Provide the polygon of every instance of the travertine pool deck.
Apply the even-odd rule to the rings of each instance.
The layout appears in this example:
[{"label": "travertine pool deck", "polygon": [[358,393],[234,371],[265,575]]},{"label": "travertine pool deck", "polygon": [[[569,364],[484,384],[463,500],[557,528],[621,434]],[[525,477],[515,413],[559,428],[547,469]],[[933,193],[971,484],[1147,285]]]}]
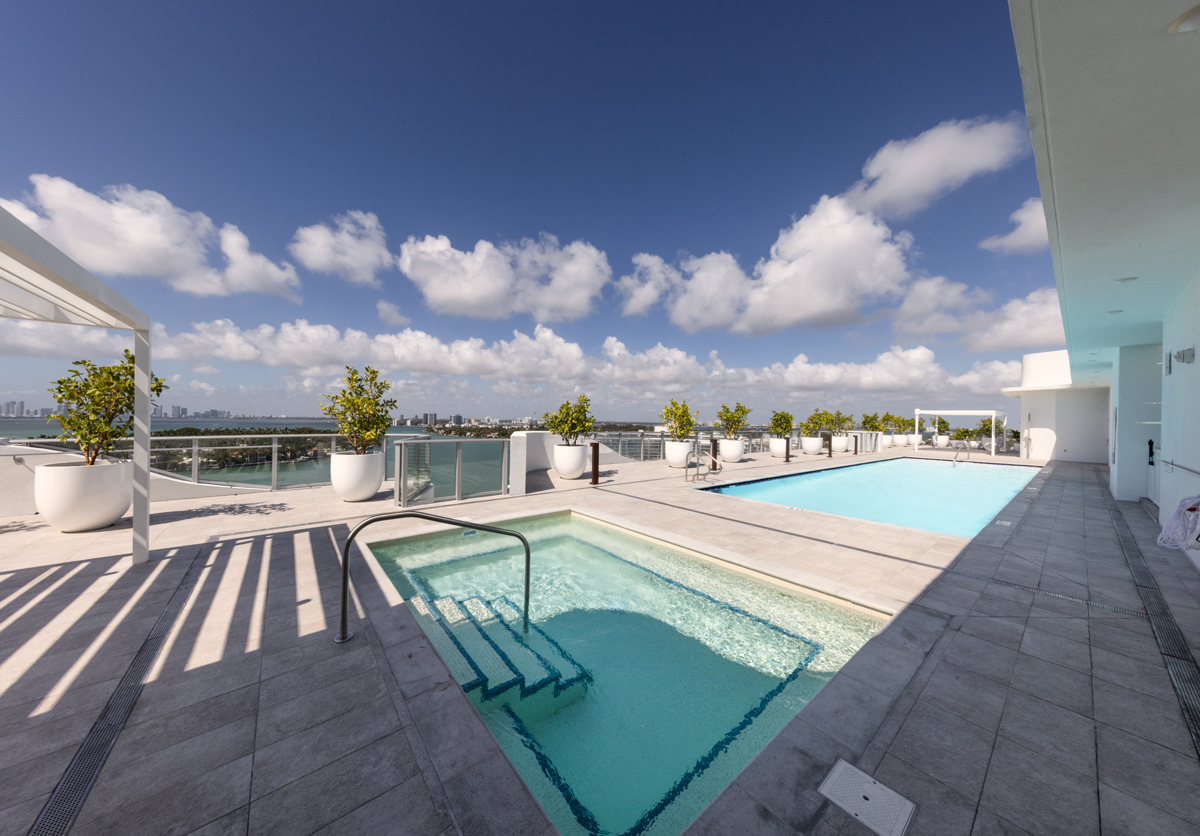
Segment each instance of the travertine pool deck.
[{"label": "travertine pool deck", "polygon": [[[143,688],[71,833],[170,834],[280,833],[547,834],[554,831],[373,560],[355,554],[351,643],[335,645],[339,544],[362,517],[393,510],[390,494],[352,506],[319,488],[152,505],[152,561],[130,566],[128,521],[108,531],[70,535],[52,532],[35,517],[0,517],[0,833],[27,833],[171,598],[182,601]],[[528,495],[431,506],[430,511],[484,522],[568,507],[656,534],[721,558],[889,613],[899,613],[694,823],[688,833],[867,833],[815,794],[817,784],[841,756],[921,805],[910,833],[1200,833],[1200,764],[1146,619],[1070,600],[1074,597],[1141,611],[1094,465],[1051,465],[974,541],[743,501],[697,491],[661,462],[604,465],[600,486],[541,479],[544,489]],[[1152,545],[1158,528],[1137,504],[1118,504],[1192,649],[1200,647],[1200,575],[1182,554]],[[789,465],[756,453],[722,473],[725,481],[852,463],[854,456],[800,457]],[[369,542],[429,527],[408,519],[380,524],[360,537]]]}]

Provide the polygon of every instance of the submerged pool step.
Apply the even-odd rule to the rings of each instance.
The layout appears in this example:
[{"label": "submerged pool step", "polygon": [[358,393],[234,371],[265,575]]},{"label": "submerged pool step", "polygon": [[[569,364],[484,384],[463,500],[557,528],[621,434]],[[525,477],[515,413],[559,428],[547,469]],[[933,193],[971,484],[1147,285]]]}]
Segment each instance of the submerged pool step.
[{"label": "submerged pool step", "polygon": [[582,691],[583,687],[592,680],[591,674],[577,662],[535,624],[530,624],[528,633],[522,632],[523,624],[522,611],[507,598],[502,597],[491,602],[491,607],[512,630],[518,641],[526,645],[543,659],[561,675],[554,685],[555,693],[559,694],[571,690]]},{"label": "submerged pool step", "polygon": [[480,630],[515,672],[522,678],[521,697],[526,698],[555,683],[561,678],[560,672],[545,659],[523,642],[510,625],[500,618],[495,609],[482,599],[472,597],[459,604],[475,622]]},{"label": "submerged pool step", "polygon": [[[478,686],[484,699],[492,699],[510,689],[522,685],[521,676],[488,639],[480,627],[459,604],[455,599],[447,597],[434,600],[432,605],[439,617],[440,624],[454,640],[458,648],[478,673],[482,675],[483,681]],[[464,690],[470,692],[475,688],[463,684]]]},{"label": "submerged pool step", "polygon": [[408,599],[411,611],[456,680],[467,692],[484,684],[484,677],[470,662],[444,628],[438,615],[433,609],[429,600],[420,594]]}]

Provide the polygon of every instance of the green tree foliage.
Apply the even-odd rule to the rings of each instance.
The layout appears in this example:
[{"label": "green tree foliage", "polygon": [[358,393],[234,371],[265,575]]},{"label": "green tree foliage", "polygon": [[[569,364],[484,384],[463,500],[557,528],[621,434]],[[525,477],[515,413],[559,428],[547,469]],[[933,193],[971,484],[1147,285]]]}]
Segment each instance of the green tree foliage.
[{"label": "green tree foliage", "polygon": [[322,411],[338,424],[338,433],[350,443],[355,454],[367,454],[368,449],[381,441],[391,423],[390,411],[398,405],[394,399],[385,399],[384,396],[391,387],[388,381],[380,379],[378,370],[366,365],[363,375],[348,365],[344,388],[338,393],[323,396],[329,402],[321,406]]},{"label": "green tree foliage", "polygon": [[844,435],[852,428],[854,423],[853,416],[845,414],[838,410],[831,415],[828,415],[828,428],[836,435]]},{"label": "green tree foliage", "polygon": [[861,428],[866,431],[882,432],[885,428],[885,422],[888,414],[882,420],[877,412],[869,414],[863,414],[860,423]]},{"label": "green tree foliage", "polygon": [[734,439],[746,425],[748,416],[752,410],[738,402],[732,410],[723,403],[717,415],[717,423],[722,429],[727,439]]},{"label": "green tree foliage", "polygon": [[691,437],[695,431],[695,426],[698,415],[698,410],[690,410],[685,400],[679,404],[672,398],[668,405],[663,408],[660,414],[661,420],[674,441],[684,441]]},{"label": "green tree foliage", "polygon": [[949,422],[944,418],[937,416],[937,432],[942,435],[949,434],[950,430]]},{"label": "green tree foliage", "polygon": [[973,430],[969,428],[961,427],[954,430],[952,437],[955,440],[966,440],[970,438],[975,434]]},{"label": "green tree foliage", "polygon": [[545,413],[542,417],[543,423],[551,433],[559,435],[566,446],[574,446],[579,436],[594,432],[595,422],[590,413],[590,401],[586,395],[581,394],[573,405],[569,400],[561,405],[557,413]]},{"label": "green tree foliage", "polygon": [[[99,455],[109,453],[115,441],[132,433],[135,395],[134,371],[134,354],[125,349],[123,362],[108,366],[98,366],[87,360],[74,361],[68,376],[59,379],[49,391],[57,403],[66,405],[66,414],[49,416],[48,421],[58,420],[62,427],[61,441],[77,443],[83,453],[87,465],[93,465]],[[150,373],[150,391],[157,398],[166,387],[164,381]]]},{"label": "green tree foliage", "polygon": [[770,426],[770,432],[773,436],[781,438],[789,436],[794,426],[794,418],[792,414],[788,412],[781,412],[773,411]]},{"label": "green tree foliage", "polygon": [[820,430],[829,428],[833,417],[829,412],[816,408],[800,426],[803,435],[807,437],[818,437]]}]

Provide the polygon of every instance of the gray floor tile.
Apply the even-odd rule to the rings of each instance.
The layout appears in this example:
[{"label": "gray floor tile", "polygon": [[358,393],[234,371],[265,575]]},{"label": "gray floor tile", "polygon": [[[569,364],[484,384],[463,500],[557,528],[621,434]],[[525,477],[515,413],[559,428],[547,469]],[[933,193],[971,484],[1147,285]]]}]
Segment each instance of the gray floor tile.
[{"label": "gray floor tile", "polygon": [[805,721],[857,752],[863,751],[882,723],[894,700],[854,679],[836,676],[802,709],[800,715]]},{"label": "gray floor tile", "polygon": [[917,813],[905,836],[939,836],[955,833],[968,833],[975,815],[976,801],[968,798],[892,756],[886,756],[872,777],[889,788],[918,805]]},{"label": "gray floor tile", "polygon": [[973,826],[970,832],[970,836],[1034,836],[1028,832],[1007,820],[980,806],[977,811]]},{"label": "gray floor tile", "polygon": [[1011,649],[1019,649],[1026,623],[1025,618],[977,616],[968,616],[963,619],[960,631]]},{"label": "gray floor tile", "polygon": [[418,774],[369,801],[326,826],[314,832],[320,836],[360,836],[385,833],[391,836],[426,836],[439,833],[452,826],[451,820],[431,803],[429,790],[422,776]]},{"label": "gray floor tile", "polygon": [[1093,694],[1096,720],[1167,747],[1189,756],[1194,755],[1196,750],[1177,700],[1162,700],[1096,678],[1093,682]]},{"label": "gray floor tile", "polygon": [[1175,698],[1175,692],[1160,656],[1148,662],[1096,647],[1092,647],[1093,676],[1167,701]]},{"label": "gray floor tile", "polygon": [[1096,761],[1094,724],[1091,718],[1068,710],[1052,703],[1014,690],[1009,694],[999,732],[1001,736],[1062,764],[1073,770],[1095,778]]},{"label": "gray floor tile", "polygon": [[1071,836],[1092,836],[1099,831],[1099,813],[1095,786],[1092,780],[1082,774],[1063,768],[1061,764],[1000,736],[993,751],[980,805],[1034,834],[1050,833]]},{"label": "gray floor tile", "polygon": [[920,699],[931,702],[963,719],[980,726],[990,732],[996,732],[1004,709],[1006,688],[993,680],[947,662],[943,661],[934,671],[921,692]]},{"label": "gray floor tile", "polygon": [[1106,784],[1101,782],[1099,789],[1102,829],[1102,836],[1200,836],[1200,826],[1171,815],[1163,811]]},{"label": "gray floor tile", "polygon": [[1004,684],[1010,680],[1017,657],[1016,650],[960,632],[955,635],[945,654],[945,660]]},{"label": "gray floor tile", "polygon": [[1091,672],[1091,656],[1089,644],[1069,639],[1043,630],[1043,623],[1046,619],[1031,618],[1027,624],[1020,650],[1022,654],[1031,656],[1087,674]]},{"label": "gray floor tile", "polygon": [[1194,756],[1190,757],[1107,725],[1097,724],[1099,778],[1103,783],[1195,825],[1200,824],[1200,798],[1194,790],[1200,783],[1200,766]]},{"label": "gray floor tile", "polygon": [[982,787],[994,735],[932,704],[919,701],[913,708],[889,749],[889,753],[973,801],[978,798]]},{"label": "gray floor tile", "polygon": [[[683,836],[728,836],[735,833],[741,836],[796,836],[796,831],[777,818],[768,809],[737,786],[730,786],[685,830]],[[515,831],[513,836],[520,836],[520,831]]]}]

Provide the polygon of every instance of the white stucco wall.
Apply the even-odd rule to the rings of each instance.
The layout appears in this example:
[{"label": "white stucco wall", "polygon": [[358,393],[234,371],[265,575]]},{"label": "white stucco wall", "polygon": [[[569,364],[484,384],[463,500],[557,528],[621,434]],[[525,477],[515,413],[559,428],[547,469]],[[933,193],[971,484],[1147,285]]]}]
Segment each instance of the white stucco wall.
[{"label": "white stucco wall", "polygon": [[1107,459],[1109,389],[1052,390],[1023,393],[1021,399],[1022,427],[1026,428],[1026,439],[1023,453],[1027,458],[1095,463],[1104,463]]},{"label": "white stucco wall", "polygon": [[1158,423],[1162,414],[1162,345],[1121,346],[1113,370],[1113,404],[1117,413],[1115,432],[1116,462],[1110,465],[1110,489],[1116,499],[1134,501],[1153,492],[1148,479],[1156,474],[1148,465],[1148,439],[1154,439],[1156,451],[1161,447],[1161,429]]},{"label": "white stucco wall", "polygon": [[[1190,364],[1172,363],[1172,374],[1162,377],[1162,457],[1200,472],[1200,359]],[[1163,319],[1163,351],[1175,352],[1187,348],[1200,348],[1200,276],[1196,276],[1171,307]],[[1160,508],[1164,515],[1172,514],[1183,498],[1200,494],[1200,478],[1178,470],[1171,472],[1162,467],[1160,474]]]}]

